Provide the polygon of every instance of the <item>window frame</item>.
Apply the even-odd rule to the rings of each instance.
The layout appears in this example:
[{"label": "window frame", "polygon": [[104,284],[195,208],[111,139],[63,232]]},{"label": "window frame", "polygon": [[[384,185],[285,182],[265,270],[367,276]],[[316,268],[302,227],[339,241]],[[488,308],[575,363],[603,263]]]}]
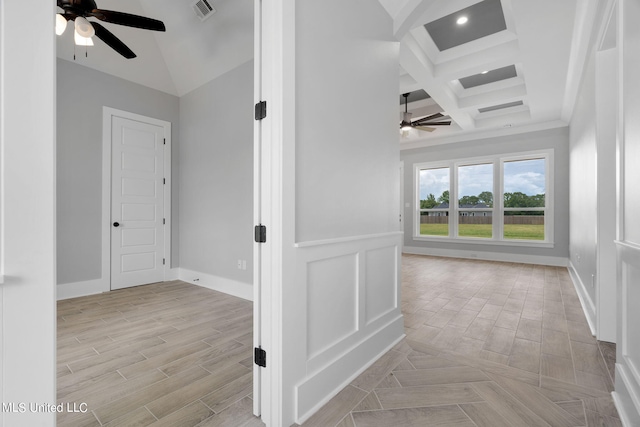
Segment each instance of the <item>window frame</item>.
[{"label": "window frame", "polygon": [[[414,164],[414,226],[413,239],[421,241],[452,242],[512,246],[554,247],[554,149],[539,150],[450,160],[418,163]],[[462,167],[482,164],[493,164],[493,207],[489,209],[482,209],[482,212],[492,212],[492,238],[476,237],[460,237],[458,224],[460,213],[474,210],[469,208],[459,208],[458,168]],[[510,161],[545,159],[545,206],[541,208],[504,208],[504,164]],[[420,209],[420,171],[430,169],[449,168],[449,209]],[[544,240],[504,239],[504,213],[510,211],[544,211]],[[449,236],[424,235],[420,234],[420,219],[422,211],[444,211],[448,213],[449,219]]]}]

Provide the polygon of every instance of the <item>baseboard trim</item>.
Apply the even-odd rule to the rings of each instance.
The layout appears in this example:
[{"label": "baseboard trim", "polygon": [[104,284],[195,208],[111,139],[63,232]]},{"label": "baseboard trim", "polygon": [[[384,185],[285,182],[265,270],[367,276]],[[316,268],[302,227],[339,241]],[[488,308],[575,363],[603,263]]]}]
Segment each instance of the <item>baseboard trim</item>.
[{"label": "baseboard trim", "polygon": [[481,251],[459,250],[436,248],[431,248],[404,246],[403,253],[421,255],[437,256],[454,258],[473,259],[477,259],[491,261],[509,262],[564,267],[568,267],[568,259],[563,257],[559,257],[532,255]]},{"label": "baseboard trim", "polygon": [[578,295],[584,313],[592,334],[595,338],[597,332],[596,323],[596,307],[588,292],[584,284],[580,278],[572,262],[570,260],[568,268],[569,274]]},{"label": "baseboard trim", "polygon": [[60,284],[57,285],[57,301],[98,294],[109,291],[110,287],[106,280],[101,278],[92,280]]},{"label": "baseboard trim", "polygon": [[621,420],[624,427],[634,427],[639,425],[640,421],[640,397],[636,392],[628,375],[625,366],[616,362],[616,383],[615,390],[612,394],[613,400]]},{"label": "baseboard trim", "polygon": [[[363,372],[397,344],[405,337],[403,316],[400,315],[384,325],[355,345],[341,357],[313,374],[295,387],[296,423],[301,425]],[[345,378],[330,385],[326,382],[331,378]],[[350,371],[354,373],[346,378],[343,374]],[[311,406],[303,402],[316,402]],[[323,398],[319,399],[317,394],[324,394]],[[320,391],[329,387],[331,391]],[[368,360],[364,364],[362,360]]]},{"label": "baseboard trim", "polygon": [[[165,281],[182,280],[186,282],[221,292],[252,301],[253,299],[253,286],[242,282],[180,268],[172,268],[167,271]],[[80,297],[93,295],[111,291],[110,285],[104,278],[91,280],[61,284],[57,284],[57,300],[63,300]]]},{"label": "baseboard trim", "polygon": [[203,273],[187,269],[181,268],[179,270],[179,279],[185,282],[221,292],[247,300],[253,301],[253,285],[221,277]]}]

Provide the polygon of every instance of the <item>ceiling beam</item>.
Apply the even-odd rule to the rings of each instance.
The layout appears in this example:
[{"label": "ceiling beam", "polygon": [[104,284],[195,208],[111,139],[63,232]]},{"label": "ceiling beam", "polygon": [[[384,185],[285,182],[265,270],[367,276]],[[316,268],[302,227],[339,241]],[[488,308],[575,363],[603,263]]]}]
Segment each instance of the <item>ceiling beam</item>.
[{"label": "ceiling beam", "polygon": [[434,77],[434,65],[411,35],[407,33],[400,47],[400,64],[407,72],[434,100],[461,128],[466,130],[475,128],[475,124],[473,118],[466,112],[459,109],[457,97],[447,84],[445,84]]},{"label": "ceiling beam", "polygon": [[394,20],[394,34],[397,39],[400,40],[415,26],[421,23],[415,24],[422,16],[437,0],[409,0],[400,10]]}]

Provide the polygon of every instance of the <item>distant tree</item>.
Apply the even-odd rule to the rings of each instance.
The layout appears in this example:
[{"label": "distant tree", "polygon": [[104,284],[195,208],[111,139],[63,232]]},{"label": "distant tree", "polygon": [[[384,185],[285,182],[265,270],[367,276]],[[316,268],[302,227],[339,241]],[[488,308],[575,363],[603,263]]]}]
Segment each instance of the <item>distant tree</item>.
[{"label": "distant tree", "polygon": [[482,191],[478,196],[479,201],[483,203],[489,207],[493,207],[493,196],[492,192],[486,191]]},{"label": "distant tree", "polygon": [[420,201],[420,208],[423,209],[431,209],[438,204],[437,200],[436,200],[434,195],[430,193],[427,197],[427,198]]},{"label": "distant tree", "polygon": [[[517,208],[544,207],[545,205],[545,194],[540,194],[529,196],[521,192],[515,192],[511,193],[504,193],[504,207]],[[515,212],[508,215],[520,215],[524,214],[531,215],[541,215],[543,212]]]},{"label": "distant tree", "polygon": [[477,196],[463,196],[463,197],[459,199],[459,205],[477,205],[479,201],[479,197]]},{"label": "distant tree", "polygon": [[437,201],[440,203],[444,203],[448,204],[449,202],[449,190],[447,190],[442,193],[442,194],[438,199]]}]

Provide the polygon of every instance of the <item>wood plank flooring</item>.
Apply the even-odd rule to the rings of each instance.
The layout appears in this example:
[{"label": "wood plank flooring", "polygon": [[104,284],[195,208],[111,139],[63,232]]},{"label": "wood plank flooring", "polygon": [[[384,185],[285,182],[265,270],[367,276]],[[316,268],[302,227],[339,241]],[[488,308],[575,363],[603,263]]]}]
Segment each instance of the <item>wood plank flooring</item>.
[{"label": "wood plank flooring", "polygon": [[[513,426],[622,426],[610,396],[613,385],[615,345],[597,342],[591,335],[566,269],[531,265],[403,255],[402,305],[407,337],[353,381],[302,426],[306,427],[447,426],[489,427]],[[88,413],[59,413],[58,426],[264,426],[252,413],[251,388],[252,307],[250,302],[178,281],[137,287],[104,294],[62,301],[58,305],[58,402],[87,403]]]},{"label": "wood plank flooring", "polygon": [[59,301],[58,306],[58,403],[70,404],[79,409],[87,408],[86,412],[61,412],[57,418],[58,426],[223,426],[265,426],[260,420],[252,415],[252,302],[178,281],[136,287],[92,296]]},{"label": "wood plank flooring", "polygon": [[[610,395],[613,388],[613,364],[615,360],[615,345],[597,342],[590,333],[577,296],[566,269],[532,265],[403,255],[402,310],[405,316],[406,338],[386,355],[387,362],[378,361],[347,387],[361,392],[362,399],[350,410],[344,410],[344,398],[339,394],[302,426],[374,427],[405,426],[534,427],[622,426]],[[388,360],[393,360],[396,366],[389,366]],[[326,413],[333,414],[329,422]],[[379,369],[382,362],[387,369]]]}]

